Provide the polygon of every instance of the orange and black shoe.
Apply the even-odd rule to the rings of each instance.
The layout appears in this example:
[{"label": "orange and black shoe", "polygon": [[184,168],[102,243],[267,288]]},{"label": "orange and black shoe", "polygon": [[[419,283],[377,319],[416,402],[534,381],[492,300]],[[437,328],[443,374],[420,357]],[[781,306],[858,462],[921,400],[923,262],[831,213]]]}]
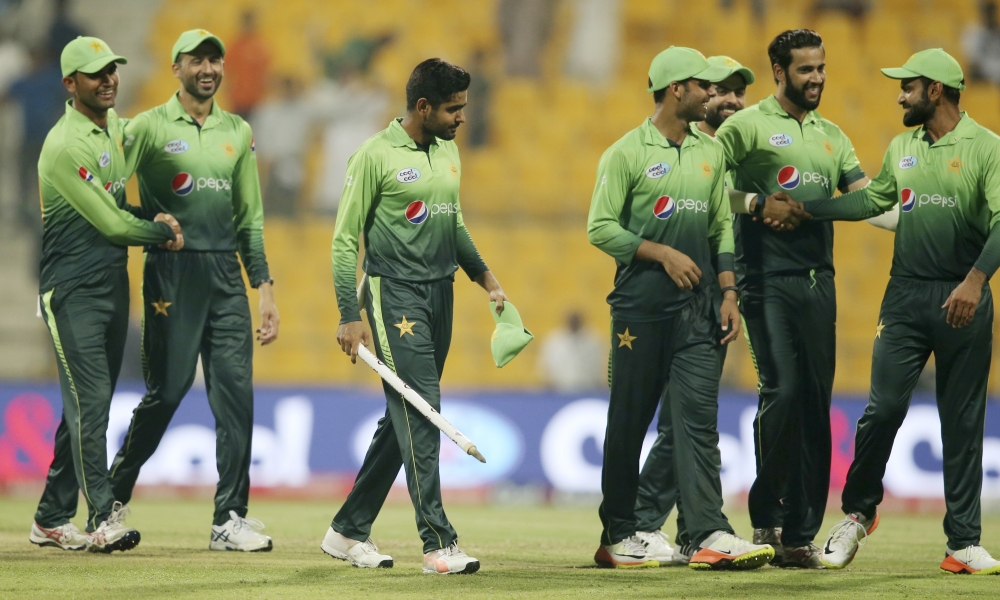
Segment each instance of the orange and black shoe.
[{"label": "orange and black shoe", "polygon": [[631,568],[655,568],[660,566],[660,562],[648,555],[645,546],[637,536],[634,535],[615,544],[600,547],[595,554],[594,559],[599,567],[624,569]]},{"label": "orange and black shoe", "polygon": [[756,569],[768,564],[775,556],[775,549],[769,544],[753,544],[731,533],[719,530],[715,532],[703,541],[701,547],[691,558],[689,567],[695,569],[728,570],[749,570]]},{"label": "orange and black shoe", "polygon": [[993,575],[1000,575],[1000,561],[996,560],[981,546],[969,546],[961,550],[955,551],[948,549],[944,561],[940,564],[940,569],[943,573],[954,574]]}]

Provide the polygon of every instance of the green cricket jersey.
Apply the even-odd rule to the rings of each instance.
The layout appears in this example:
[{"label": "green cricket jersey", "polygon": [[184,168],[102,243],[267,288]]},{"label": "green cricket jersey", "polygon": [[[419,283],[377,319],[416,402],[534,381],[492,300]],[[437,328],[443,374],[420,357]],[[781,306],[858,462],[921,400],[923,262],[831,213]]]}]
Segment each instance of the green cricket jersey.
[{"label": "green cricket jersey", "polygon": [[113,109],[107,112],[107,129],[101,128],[73,107],[72,101],[68,101],[63,115],[47,135],[38,163],[43,231],[40,290],[47,291],[57,283],[109,267],[125,267],[127,260],[127,245],[160,244],[175,238],[171,229],[167,224],[141,220],[129,212],[125,190],[128,174],[122,148],[122,123]]},{"label": "green cricket jersey", "polygon": [[175,94],[167,103],[142,113],[126,122],[124,149],[130,175],[137,170],[142,208],[146,214],[170,213],[180,222],[185,242],[184,251],[219,252],[239,252],[253,288],[270,278],[263,244],[263,210],[254,143],[250,126],[240,117],[224,111],[215,102],[209,115],[201,126],[184,110]]},{"label": "green cricket jersey", "polygon": [[[891,275],[929,280],[959,281],[964,279],[979,258],[991,230],[1000,220],[1000,137],[979,125],[964,112],[956,128],[933,143],[923,126],[894,137],[885,154],[881,171],[864,192],[870,201],[866,218],[891,208],[898,202],[900,206]],[[841,199],[831,199],[832,205]]]},{"label": "green cricket jersey", "polygon": [[338,211],[332,246],[332,258],[336,293],[343,323],[361,320],[355,291],[359,235],[364,234],[365,248],[364,271],[370,275],[416,282],[428,282],[452,277],[459,266],[473,279],[487,270],[464,223],[459,200],[461,166],[457,145],[452,141],[439,139],[422,150],[403,128],[399,120],[393,120],[388,127],[365,142],[349,159],[345,184]]},{"label": "green cricket jersey", "polygon": [[613,291],[608,297],[613,317],[634,320],[657,320],[669,315],[691,300],[696,291],[681,291],[659,263],[632,260],[643,239],[667,245],[689,256],[703,272],[697,291],[712,283],[717,274],[712,262],[716,260],[720,271],[732,270],[734,248],[731,211],[724,184],[725,168],[723,147],[692,124],[680,147],[664,137],[648,119],[614,144],[601,157],[588,220],[588,235],[591,243],[616,259],[617,267]]},{"label": "green cricket jersey", "polygon": [[[735,189],[767,195],[784,191],[798,202],[832,196],[835,189],[846,191],[848,185],[864,177],[851,142],[839,128],[815,111],[808,112],[801,123],[782,109],[774,95],[729,117],[719,128],[716,136],[725,148],[728,166],[733,171]],[[792,232],[776,232],[752,219],[751,215],[738,215],[736,225],[738,274],[741,278],[822,269],[833,270],[833,225],[828,222],[806,222]]]}]

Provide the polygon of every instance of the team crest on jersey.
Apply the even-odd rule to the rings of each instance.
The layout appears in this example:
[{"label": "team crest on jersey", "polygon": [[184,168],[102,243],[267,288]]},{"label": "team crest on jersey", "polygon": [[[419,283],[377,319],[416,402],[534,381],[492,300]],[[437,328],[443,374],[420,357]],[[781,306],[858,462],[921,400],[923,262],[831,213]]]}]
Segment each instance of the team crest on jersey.
[{"label": "team crest on jersey", "polygon": [[793,143],[793,139],[790,135],[782,133],[771,135],[769,139],[769,144],[774,147],[785,147],[790,145]]},{"label": "team crest on jersey", "polygon": [[79,176],[84,180],[88,182],[93,183],[94,179],[94,175],[88,170],[82,166],[78,170]]},{"label": "team crest on jersey", "polygon": [[900,207],[903,212],[910,212],[916,205],[916,200],[917,196],[913,190],[909,188],[905,188],[901,190]]},{"label": "team crest on jersey", "polygon": [[253,136],[251,139],[251,144],[250,148],[251,152],[255,153],[255,139]]},{"label": "team crest on jersey", "polygon": [[653,210],[654,216],[658,219],[663,220],[667,219],[674,214],[676,207],[674,200],[669,196],[662,196],[655,202]]},{"label": "team crest on jersey", "polygon": [[780,169],[777,175],[777,182],[780,187],[785,190],[791,190],[797,187],[801,180],[800,174],[796,167],[789,165]]},{"label": "team crest on jersey", "polygon": [[405,211],[405,218],[412,224],[421,224],[429,217],[429,211],[427,206],[422,200],[417,200],[408,205]]},{"label": "team crest on jersey", "polygon": [[421,177],[421,172],[415,168],[408,168],[401,170],[397,173],[396,178],[400,183],[411,183],[416,181]]},{"label": "team crest on jersey", "polygon": [[185,196],[191,193],[194,189],[195,181],[192,175],[185,172],[181,172],[172,178],[171,186],[174,193],[179,196]]},{"label": "team crest on jersey", "polygon": [[166,153],[177,155],[186,152],[190,147],[189,143],[184,140],[176,139],[168,142],[163,148]]},{"label": "team crest on jersey", "polygon": [[111,156],[107,151],[103,151],[99,157],[98,163],[100,168],[105,168],[110,165],[111,161]]},{"label": "team crest on jersey", "polygon": [[669,173],[671,166],[667,163],[660,162],[650,166],[646,169],[645,174],[647,178],[657,179],[662,177]]},{"label": "team crest on jersey", "polygon": [[908,169],[912,168],[916,166],[918,162],[917,157],[910,155],[911,156],[906,156],[900,159],[898,166],[901,169]]}]

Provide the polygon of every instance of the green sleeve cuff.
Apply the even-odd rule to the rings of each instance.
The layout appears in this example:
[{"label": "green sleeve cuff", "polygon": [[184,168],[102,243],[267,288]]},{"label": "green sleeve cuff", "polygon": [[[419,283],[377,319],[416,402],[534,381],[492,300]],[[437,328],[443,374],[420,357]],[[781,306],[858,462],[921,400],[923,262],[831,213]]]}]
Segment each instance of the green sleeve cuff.
[{"label": "green sleeve cuff", "polygon": [[847,172],[842,174],[839,182],[838,183],[838,189],[844,191],[850,185],[866,176],[860,166],[853,168]]},{"label": "green sleeve cuff", "polygon": [[986,274],[987,278],[991,278],[1000,266],[1000,224],[992,227],[986,242],[974,267]]},{"label": "green sleeve cuff", "polygon": [[716,258],[716,263],[717,272],[721,274],[728,271],[733,272],[735,271],[735,253],[719,253]]}]

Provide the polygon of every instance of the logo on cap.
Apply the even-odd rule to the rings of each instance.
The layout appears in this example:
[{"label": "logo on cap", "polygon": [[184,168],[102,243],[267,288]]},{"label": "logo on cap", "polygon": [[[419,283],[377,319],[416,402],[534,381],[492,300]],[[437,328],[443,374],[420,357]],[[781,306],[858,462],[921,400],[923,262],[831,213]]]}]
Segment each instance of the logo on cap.
[{"label": "logo on cap", "polygon": [[906,156],[900,159],[898,165],[900,169],[908,169],[912,168],[916,166],[918,161],[916,157],[911,155],[912,156]]},{"label": "logo on cap", "polygon": [[663,162],[649,166],[646,170],[645,174],[647,178],[657,179],[662,177],[669,173],[671,166],[667,163],[661,163]]},{"label": "logo on cap", "polygon": [[419,225],[425,221],[429,215],[428,209],[425,203],[421,200],[417,200],[408,205],[405,211],[406,218],[410,223]]},{"label": "logo on cap", "polygon": [[93,174],[88,171],[85,167],[81,166],[78,171],[79,176],[84,180],[88,182],[93,182],[94,178]]},{"label": "logo on cap", "polygon": [[916,205],[916,200],[917,196],[913,190],[909,188],[904,188],[901,192],[901,196],[900,205],[903,212],[910,212]]},{"label": "logo on cap", "polygon": [[676,206],[674,200],[669,196],[662,196],[655,202],[653,211],[654,215],[657,219],[664,220],[670,217],[675,211]]},{"label": "logo on cap", "polygon": [[170,154],[180,154],[186,152],[190,147],[187,141],[178,139],[168,142],[164,147],[164,151]]},{"label": "logo on cap", "polygon": [[420,178],[421,174],[419,170],[415,168],[407,168],[397,172],[396,179],[401,183],[411,183],[416,181]]},{"label": "logo on cap", "polygon": [[171,186],[174,193],[179,196],[185,196],[191,193],[194,189],[195,181],[192,175],[185,172],[181,172],[172,178]]},{"label": "logo on cap", "polygon": [[793,143],[793,139],[790,135],[782,133],[771,135],[769,139],[769,144],[775,147],[783,147],[791,145]]},{"label": "logo on cap", "polygon": [[780,169],[777,175],[777,183],[782,189],[789,190],[796,188],[800,182],[800,174],[796,167],[789,165]]}]

